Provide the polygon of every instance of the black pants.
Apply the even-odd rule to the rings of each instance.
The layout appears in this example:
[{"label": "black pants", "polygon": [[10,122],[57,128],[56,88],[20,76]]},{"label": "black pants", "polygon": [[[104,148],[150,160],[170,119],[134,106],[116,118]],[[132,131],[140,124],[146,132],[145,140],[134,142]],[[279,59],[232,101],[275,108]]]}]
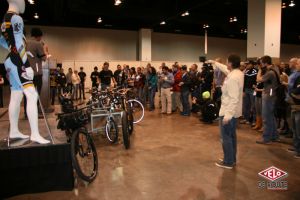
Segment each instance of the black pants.
[{"label": "black pants", "polygon": [[92,82],[92,87],[94,87],[98,88],[98,86],[97,82]]},{"label": "black pants", "polygon": [[55,86],[51,86],[50,89],[51,101],[51,105],[54,105],[56,94],[57,87]]},{"label": "black pants", "polygon": [[[33,83],[37,91],[39,96],[40,96],[42,87],[42,75],[36,75],[35,77],[34,75]],[[27,104],[27,100],[25,95],[23,95],[24,97],[24,113],[27,118],[27,113],[26,108]],[[37,106],[38,106],[39,113],[41,113],[41,109],[39,105],[39,102],[37,102]]]},{"label": "black pants", "polygon": [[3,88],[4,87],[0,86],[0,107],[3,108]]},{"label": "black pants", "polygon": [[84,83],[80,83],[79,88],[79,97],[81,100],[82,96],[84,100],[85,98],[85,84]]},{"label": "black pants", "polygon": [[67,83],[67,92],[70,92],[68,93],[73,94],[73,84],[71,83]]}]

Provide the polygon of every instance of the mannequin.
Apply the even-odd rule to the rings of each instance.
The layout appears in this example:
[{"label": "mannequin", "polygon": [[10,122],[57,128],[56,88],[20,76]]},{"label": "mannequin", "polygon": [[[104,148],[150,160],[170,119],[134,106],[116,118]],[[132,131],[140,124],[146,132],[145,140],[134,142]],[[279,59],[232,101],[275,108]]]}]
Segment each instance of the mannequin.
[{"label": "mannequin", "polygon": [[18,125],[20,106],[24,93],[27,99],[27,110],[31,110],[28,113],[28,119],[30,124],[31,132],[30,141],[42,144],[46,144],[50,142],[42,137],[39,133],[38,124],[38,114],[37,105],[38,95],[33,84],[34,73],[27,58],[25,42],[25,38],[23,34],[23,30],[24,26],[23,21],[19,15],[25,12],[25,4],[24,0],[7,0],[9,4],[8,12],[5,15],[1,29],[2,35],[0,39],[0,44],[5,48],[9,50],[9,53],[4,63],[8,74],[11,87],[11,95],[9,107],[9,114],[10,126],[9,139],[28,139],[29,136],[22,134],[19,130]]}]

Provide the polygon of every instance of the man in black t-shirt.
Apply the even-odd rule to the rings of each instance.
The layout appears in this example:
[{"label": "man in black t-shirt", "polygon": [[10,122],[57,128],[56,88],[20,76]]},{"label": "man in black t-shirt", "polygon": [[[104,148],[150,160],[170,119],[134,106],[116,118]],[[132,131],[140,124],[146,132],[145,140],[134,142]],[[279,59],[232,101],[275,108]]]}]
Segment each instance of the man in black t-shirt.
[{"label": "man in black t-shirt", "polygon": [[60,95],[64,93],[65,92],[66,82],[66,76],[64,72],[64,69],[62,68],[57,70],[59,70],[59,73],[57,73],[57,83],[58,95]]},{"label": "man in black t-shirt", "polygon": [[122,69],[121,65],[119,65],[118,64],[117,69],[114,73],[114,78],[117,84],[117,86],[122,86],[124,83],[125,79],[125,75],[123,70]]},{"label": "man in black t-shirt", "polygon": [[97,79],[99,74],[98,69],[98,68],[96,65],[94,68],[94,71],[92,72],[90,77],[92,82],[92,87],[94,87],[98,88]]},{"label": "man in black t-shirt", "polygon": [[82,95],[83,99],[85,99],[85,84],[86,74],[83,70],[83,67],[80,67],[80,72],[78,74],[80,78],[79,93],[80,93],[79,97],[80,95],[80,100]]},{"label": "man in black t-shirt", "polygon": [[114,78],[113,73],[110,69],[109,71],[109,63],[107,62],[105,62],[103,66],[103,70],[100,72],[98,77],[99,77],[100,82],[101,86],[101,90],[104,90],[111,86],[111,82],[112,80],[115,86],[116,84],[116,82]]}]

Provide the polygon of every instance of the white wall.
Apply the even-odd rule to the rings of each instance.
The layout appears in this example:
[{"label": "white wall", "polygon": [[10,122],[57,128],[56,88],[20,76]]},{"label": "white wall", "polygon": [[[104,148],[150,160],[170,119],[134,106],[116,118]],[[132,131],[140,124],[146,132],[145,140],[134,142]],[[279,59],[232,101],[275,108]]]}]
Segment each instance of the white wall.
[{"label": "white wall", "polygon": [[[158,33],[152,33],[152,60],[163,60],[194,61],[198,61],[200,56],[204,56],[204,37],[200,36],[195,36],[178,34]],[[246,41],[240,40],[209,37],[208,40],[208,53],[207,58],[213,58],[220,57],[225,59],[227,55],[233,52],[239,53],[244,59],[246,56]]]},{"label": "white wall", "polygon": [[[57,59],[58,62],[69,61],[114,61],[118,60],[122,63],[126,63],[130,61],[136,61],[138,53],[138,41],[139,39],[137,31],[124,31],[114,30],[92,29],[57,27],[41,27],[45,35],[44,39],[48,46],[53,59]],[[204,54],[204,37],[198,36],[176,34],[156,33],[152,33],[152,61],[166,61],[197,62],[199,56]],[[227,55],[233,52],[240,54],[243,59],[246,59],[247,42],[242,40],[218,38],[208,37],[208,58],[213,58],[220,57],[225,59]],[[286,61],[291,57],[296,56],[300,56],[300,45],[282,45],[281,50],[281,56],[282,60]],[[0,62],[3,62],[7,52],[0,48]],[[30,26],[27,26],[27,33],[30,33]]]},{"label": "white wall", "polygon": [[[122,31],[101,29],[89,29],[73,28],[51,27],[40,27],[44,33],[44,39],[49,48],[50,53],[52,54],[53,58],[55,58],[60,62],[64,60],[136,60],[137,56],[136,50],[137,48],[137,43],[138,33],[134,31]],[[27,27],[27,32],[30,33],[30,27]]]}]

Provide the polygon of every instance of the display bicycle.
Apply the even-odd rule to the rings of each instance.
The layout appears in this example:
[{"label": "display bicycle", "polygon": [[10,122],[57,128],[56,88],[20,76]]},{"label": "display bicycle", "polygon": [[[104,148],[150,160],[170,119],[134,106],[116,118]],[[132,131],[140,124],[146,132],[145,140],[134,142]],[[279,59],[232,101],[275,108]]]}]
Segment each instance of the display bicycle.
[{"label": "display bicycle", "polygon": [[96,177],[98,173],[98,158],[96,148],[92,138],[88,132],[85,126],[88,122],[88,116],[89,112],[87,108],[77,109],[70,112],[57,114],[58,124],[57,128],[65,131],[67,137],[67,141],[71,144],[71,151],[72,163],[75,170],[78,176],[85,181],[89,182],[89,183],[93,181]]},{"label": "display bicycle", "polygon": [[[110,102],[115,101],[115,104],[116,108],[120,108],[129,112],[130,117],[132,113],[133,124],[136,124],[142,121],[144,117],[144,114],[145,110],[143,105],[136,95],[133,91],[132,89],[119,87],[111,90],[99,91],[95,88],[92,90],[92,94],[87,104],[91,104],[95,103],[97,104],[96,108],[100,108],[104,106],[109,106]],[[130,110],[126,109],[130,107]],[[129,121],[130,123],[130,118]]]},{"label": "display bicycle", "polygon": [[[57,128],[65,131],[67,137],[67,141],[71,144],[71,153],[73,166],[78,176],[85,181],[92,182],[96,177],[98,173],[98,158],[96,148],[90,133],[96,132],[94,131],[100,128],[95,128],[93,122],[96,117],[106,117],[106,123],[104,128],[108,139],[111,143],[116,143],[118,140],[118,127],[114,118],[117,115],[121,116],[121,124],[122,130],[123,142],[125,149],[130,149],[130,140],[128,124],[128,115],[126,111],[122,111],[116,112],[114,109],[114,105],[112,102],[111,107],[107,108],[104,107],[96,109],[97,105],[93,104],[87,106],[79,109],[73,105],[72,99],[64,96],[60,96],[60,101],[63,113],[56,114],[58,120],[58,124]],[[91,131],[86,128],[89,122],[91,122]]]}]

